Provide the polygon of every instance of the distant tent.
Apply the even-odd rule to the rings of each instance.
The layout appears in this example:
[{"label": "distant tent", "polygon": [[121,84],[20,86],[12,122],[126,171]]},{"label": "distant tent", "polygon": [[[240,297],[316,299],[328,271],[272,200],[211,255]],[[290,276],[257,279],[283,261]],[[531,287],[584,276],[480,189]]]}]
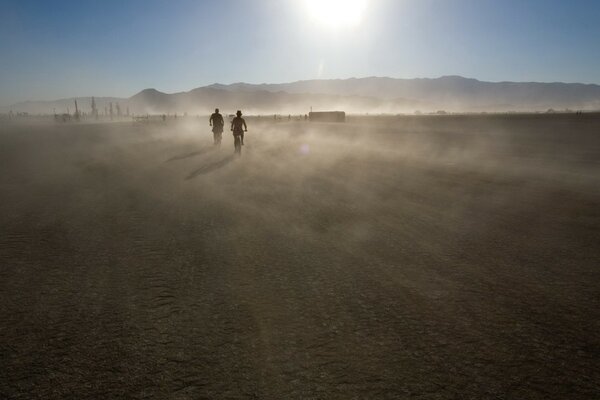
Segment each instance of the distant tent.
[{"label": "distant tent", "polygon": [[309,114],[309,121],[328,122],[345,122],[345,112],[341,111],[314,112],[311,111]]}]

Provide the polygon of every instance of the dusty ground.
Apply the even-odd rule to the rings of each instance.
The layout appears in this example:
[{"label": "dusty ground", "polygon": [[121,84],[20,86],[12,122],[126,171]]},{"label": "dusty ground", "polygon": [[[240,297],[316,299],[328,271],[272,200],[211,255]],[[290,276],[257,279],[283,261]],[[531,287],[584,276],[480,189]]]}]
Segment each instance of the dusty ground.
[{"label": "dusty ground", "polygon": [[600,397],[600,117],[540,116],[536,117],[426,117],[362,119],[343,125],[251,121],[242,159],[233,158],[232,138],[227,134],[220,152],[213,148],[207,121],[97,124],[2,123],[0,133],[0,399],[125,398],[194,399],[205,398],[316,399],[554,399]]}]

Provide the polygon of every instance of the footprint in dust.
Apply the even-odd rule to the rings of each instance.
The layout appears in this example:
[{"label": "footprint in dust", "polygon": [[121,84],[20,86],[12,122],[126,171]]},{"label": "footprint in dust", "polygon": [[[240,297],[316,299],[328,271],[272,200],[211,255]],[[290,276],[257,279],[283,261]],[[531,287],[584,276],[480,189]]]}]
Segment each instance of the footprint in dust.
[{"label": "footprint in dust", "polygon": [[196,170],[191,172],[186,179],[187,180],[197,177],[197,176],[206,174],[221,168],[232,162],[236,157],[232,155],[221,160],[203,166]]},{"label": "footprint in dust", "polygon": [[216,149],[212,148],[214,147],[210,147],[202,149],[201,149],[197,151],[189,153],[187,153],[175,156],[165,161],[166,162],[168,162],[180,160],[192,157],[197,156],[208,153]]}]

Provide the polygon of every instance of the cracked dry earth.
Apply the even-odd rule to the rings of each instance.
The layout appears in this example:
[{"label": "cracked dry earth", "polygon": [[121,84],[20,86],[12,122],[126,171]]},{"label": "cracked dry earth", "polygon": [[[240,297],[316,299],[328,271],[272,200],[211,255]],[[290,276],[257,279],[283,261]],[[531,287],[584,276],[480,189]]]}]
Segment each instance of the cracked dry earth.
[{"label": "cracked dry earth", "polygon": [[49,122],[2,122],[0,132],[0,398],[7,399],[248,399],[600,399],[600,134],[600,118],[591,116],[455,117],[356,118],[345,124],[275,123],[250,119],[242,158],[234,158],[232,139],[226,134],[221,150],[213,147],[206,121],[193,120],[151,124],[56,124]]}]

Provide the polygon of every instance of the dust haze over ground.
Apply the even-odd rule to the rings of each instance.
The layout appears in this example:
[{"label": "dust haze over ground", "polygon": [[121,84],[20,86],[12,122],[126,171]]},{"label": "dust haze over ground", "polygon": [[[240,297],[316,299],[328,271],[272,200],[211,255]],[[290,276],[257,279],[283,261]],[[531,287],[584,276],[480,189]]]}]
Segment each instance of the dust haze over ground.
[{"label": "dust haze over ground", "polygon": [[247,118],[249,130],[241,159],[233,157],[232,137],[226,131],[221,149],[214,148],[207,120],[191,118],[163,123],[59,124],[48,122],[4,122],[0,127],[0,397],[13,399],[52,398],[409,398],[594,398],[600,391],[599,355],[600,165],[600,117],[594,114],[533,116],[350,117],[346,125]]}]

